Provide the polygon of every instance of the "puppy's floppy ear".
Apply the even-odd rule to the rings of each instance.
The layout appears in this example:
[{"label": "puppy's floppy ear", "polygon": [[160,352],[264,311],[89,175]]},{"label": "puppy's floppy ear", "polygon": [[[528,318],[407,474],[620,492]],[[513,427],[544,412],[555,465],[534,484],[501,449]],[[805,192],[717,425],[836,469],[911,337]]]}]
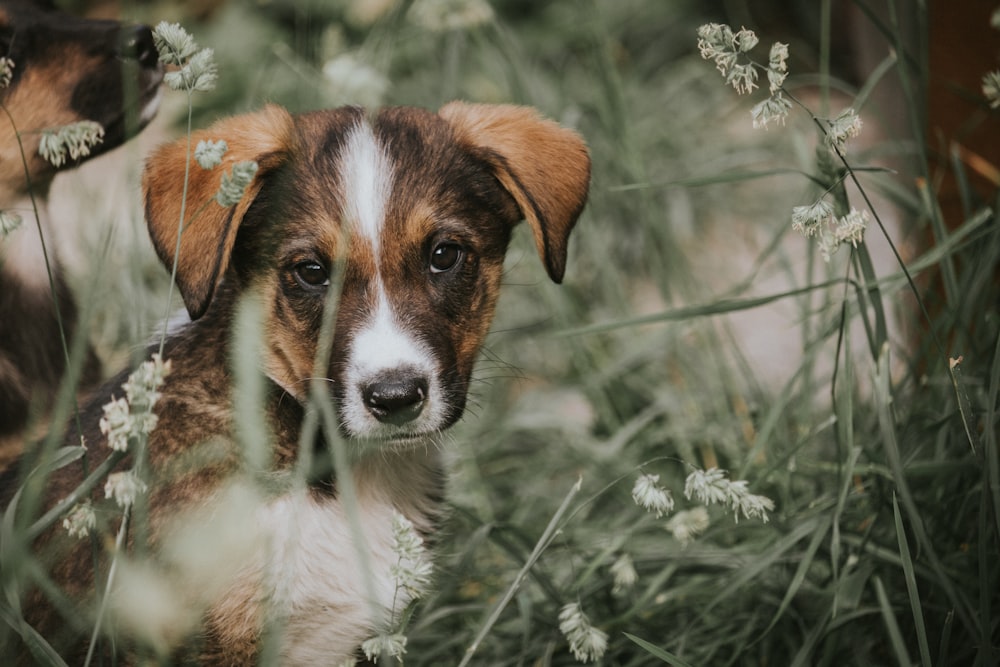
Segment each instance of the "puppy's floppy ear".
[{"label": "puppy's floppy ear", "polygon": [[552,281],[561,282],[565,269],[569,235],[586,202],[590,177],[590,159],[586,145],[578,134],[542,117],[533,108],[507,105],[486,105],[452,102],[441,109],[438,114],[452,125],[458,138],[491,164],[499,182],[512,196],[532,230],[538,251]]},{"label": "puppy's floppy ear", "polygon": [[[294,123],[288,112],[277,106],[270,105],[257,112],[223,119],[206,129],[193,133],[190,139],[192,152],[200,140],[225,141],[228,146],[220,164],[211,169],[203,169],[192,159],[189,172],[183,227],[178,247],[177,238],[184,197],[185,163],[189,144],[186,138],[161,146],[148,159],[143,177],[143,188],[146,219],[153,245],[164,264],[171,270],[178,249],[176,282],[191,317],[196,320],[208,309],[218,281],[227,269],[239,226],[268,173],[286,161],[292,148]],[[234,206],[224,207],[213,199],[220,186],[222,175],[231,172],[234,164],[251,160],[258,162],[258,171],[244,192],[243,198]]]}]

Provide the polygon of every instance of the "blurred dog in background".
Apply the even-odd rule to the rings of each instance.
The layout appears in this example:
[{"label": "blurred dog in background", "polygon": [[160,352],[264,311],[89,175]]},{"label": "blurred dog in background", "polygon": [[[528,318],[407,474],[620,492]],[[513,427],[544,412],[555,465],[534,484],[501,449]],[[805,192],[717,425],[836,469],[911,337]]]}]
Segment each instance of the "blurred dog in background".
[{"label": "blurred dog in background", "polygon": [[[29,425],[44,415],[67,368],[69,343],[77,333],[77,307],[55,251],[54,237],[60,234],[61,221],[48,219],[46,201],[53,178],[59,172],[74,168],[84,160],[117,147],[148,124],[159,108],[162,71],[149,27],[108,20],[86,20],[56,10],[52,2],[17,0],[0,2],[0,53],[10,68],[10,79],[0,92],[0,103],[6,113],[0,116],[0,209],[11,219],[21,219],[21,224],[0,237],[0,462],[15,454]],[[103,128],[103,139],[85,155],[71,156],[58,167],[38,154],[43,133],[82,121],[94,121]],[[88,345],[80,379],[80,388],[93,387],[100,378],[100,364],[94,351]]]}]

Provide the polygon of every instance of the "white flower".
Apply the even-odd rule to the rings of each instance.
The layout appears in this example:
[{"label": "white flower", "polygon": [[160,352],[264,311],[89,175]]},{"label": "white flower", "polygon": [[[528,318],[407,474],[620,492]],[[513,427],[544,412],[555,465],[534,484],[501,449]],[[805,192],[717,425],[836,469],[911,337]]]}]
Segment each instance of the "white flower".
[{"label": "white flower", "polygon": [[836,237],[840,243],[849,243],[856,248],[858,244],[863,241],[865,231],[870,221],[870,217],[867,211],[860,212],[853,208],[848,214],[838,219],[836,233]]},{"label": "white flower", "polygon": [[486,24],[493,20],[494,14],[492,7],[486,0],[415,0],[409,11],[409,18],[416,24],[425,29],[436,32],[443,32],[457,30],[466,30]]},{"label": "white flower", "polygon": [[138,438],[153,432],[159,419],[153,412],[153,407],[161,396],[159,390],[170,371],[171,366],[169,361],[163,361],[159,354],[154,354],[151,361],[143,362],[128,378],[122,386],[126,393],[126,398],[113,399],[103,406],[104,415],[99,422],[100,431],[108,438],[109,447],[117,451],[126,451],[132,438]]},{"label": "white flower", "polygon": [[791,107],[791,102],[788,100],[779,91],[756,105],[751,110],[754,129],[762,128],[766,129],[772,121],[777,123],[783,125]]},{"label": "white flower", "polygon": [[244,161],[234,164],[231,172],[223,174],[220,186],[215,198],[218,204],[224,207],[233,206],[241,200],[247,187],[252,181],[258,169],[258,164],[254,161]]},{"label": "white flower", "polygon": [[733,64],[726,76],[726,82],[732,85],[739,94],[748,94],[754,90],[757,86],[755,82],[758,76],[755,66],[751,63],[744,64]]},{"label": "white flower", "polygon": [[209,140],[200,140],[197,145],[193,155],[201,168],[208,170],[213,168],[221,163],[224,153],[229,149],[226,140],[220,140],[216,142]]},{"label": "white flower", "polygon": [[150,411],[161,396],[158,390],[163,384],[171,369],[170,360],[164,361],[159,354],[154,353],[150,361],[146,361],[130,374],[126,383],[122,385],[130,405],[134,410],[138,408]]},{"label": "white flower", "polygon": [[159,60],[165,64],[181,67],[179,70],[166,73],[163,81],[172,89],[190,92],[199,91],[208,91],[214,89],[218,79],[217,68],[214,58],[214,51],[208,48],[200,49],[190,35],[179,24],[163,22],[159,23],[153,32],[154,43],[159,54]]},{"label": "white flower", "polygon": [[789,53],[787,44],[777,42],[772,45],[769,55],[768,76],[772,96],[782,86],[787,76],[787,60]]},{"label": "white flower", "polygon": [[165,64],[182,66],[199,50],[190,34],[178,24],[161,21],[153,31],[154,43],[159,55],[159,60]]},{"label": "white flower", "polygon": [[62,524],[71,537],[82,538],[87,536],[96,526],[96,516],[93,508],[89,500],[77,504],[73,507],[63,520]]},{"label": "white flower", "polygon": [[696,470],[689,474],[686,480],[684,493],[686,498],[691,499],[693,495],[704,505],[723,503],[727,498],[728,480],[725,479],[725,472],[715,467],[705,470]]},{"label": "white flower", "polygon": [[618,558],[610,567],[614,584],[612,592],[617,595],[633,587],[638,580],[638,575],[631,557],[627,553],[623,553]]},{"label": "white flower", "polygon": [[13,77],[13,75],[15,64],[13,60],[7,57],[0,57],[0,89],[8,87]]},{"label": "white flower", "polygon": [[734,34],[733,41],[733,45],[737,50],[745,53],[751,51],[760,41],[753,31],[749,30],[742,26],[739,31]]},{"label": "white flower", "polygon": [[691,509],[678,512],[667,521],[666,527],[682,545],[686,545],[696,537],[705,531],[710,526],[710,519],[707,509],[701,505]]},{"label": "white flower", "polygon": [[756,81],[758,77],[757,66],[751,62],[740,63],[740,55],[749,52],[760,42],[754,32],[744,28],[734,33],[730,27],[722,24],[710,23],[701,26],[698,31],[698,46],[701,56],[705,59],[714,60],[717,69],[740,94],[750,93],[757,86]]},{"label": "white flower", "polygon": [[674,505],[673,500],[669,492],[658,485],[659,475],[640,474],[632,490],[632,497],[635,503],[649,511],[655,513],[658,518],[672,510]]},{"label": "white flower", "polygon": [[738,521],[741,513],[747,518],[758,518],[765,522],[769,521],[767,512],[774,509],[773,501],[764,496],[749,494],[746,481],[733,481],[726,479],[726,473],[716,468],[711,468],[705,471],[696,470],[688,475],[685,485],[685,496],[690,499],[694,496],[704,505],[717,504],[728,505],[733,512],[735,521]]},{"label": "white flower", "polygon": [[811,205],[793,207],[792,214],[792,229],[802,234],[808,238],[818,234],[833,217],[833,205],[823,198]]},{"label": "white flower", "polygon": [[102,142],[105,134],[104,128],[98,123],[93,121],[80,121],[52,130],[43,130],[38,150],[40,155],[54,166],[59,167],[65,164],[68,152],[70,159],[76,160],[89,155],[92,147]]},{"label": "white flower", "polygon": [[389,570],[395,581],[397,588],[406,591],[411,599],[416,599],[422,596],[429,587],[432,567],[422,540],[409,520],[398,512],[394,512],[392,523],[393,539],[393,551],[397,557],[397,562]]},{"label": "white flower", "polygon": [[113,498],[120,508],[126,508],[134,504],[136,497],[147,490],[146,484],[132,471],[113,473],[108,476],[104,489],[106,498]]},{"label": "white flower", "polygon": [[22,225],[23,221],[22,217],[18,213],[11,211],[0,211],[0,239],[1,239],[17,229]]},{"label": "white flower", "polygon": [[822,199],[811,205],[794,207],[792,213],[792,229],[801,233],[805,236],[816,238],[817,246],[824,260],[828,262],[842,244],[850,244],[855,247],[864,240],[864,235],[871,218],[867,211],[860,212],[853,208],[849,213],[839,218],[833,217],[833,205]]},{"label": "white flower", "polygon": [[759,519],[766,524],[769,519],[768,512],[775,510],[773,500],[765,496],[752,494],[746,489],[746,481],[734,482],[733,493],[730,503],[734,513],[734,518],[738,521],[740,512],[746,519]]},{"label": "white flower", "polygon": [[1000,108],[1000,70],[995,70],[984,75],[982,82],[982,90],[984,95],[989,103],[990,107],[995,109]]},{"label": "white flower", "polygon": [[128,449],[129,440],[132,430],[132,423],[128,401],[124,398],[113,399],[103,406],[104,415],[99,422],[100,431],[108,438],[108,443],[112,450],[124,451]]},{"label": "white flower", "polygon": [[[721,56],[726,56],[734,51],[734,36],[731,28],[727,25],[715,23],[710,23],[698,27],[698,47],[702,58],[708,60],[716,60]],[[719,70],[724,74],[725,70]]]},{"label": "white flower", "polygon": [[395,658],[401,658],[405,651],[407,639],[403,634],[381,634],[364,641],[360,646],[367,659],[376,662],[378,657],[383,656],[389,656]]},{"label": "white flower", "polygon": [[828,148],[842,150],[848,138],[852,138],[856,137],[860,134],[862,127],[862,120],[855,112],[853,108],[847,108],[839,114],[836,118],[829,122],[829,128],[825,140]]},{"label": "white flower", "polygon": [[208,48],[198,50],[180,70],[173,72],[168,72],[164,77],[164,81],[172,90],[197,91],[209,91],[214,89],[218,79],[217,66],[214,60],[214,51]]},{"label": "white flower", "polygon": [[608,637],[606,633],[590,624],[589,619],[582,611],[578,603],[567,603],[559,612],[559,628],[569,644],[570,649],[577,660],[584,663],[600,659],[606,651]]}]

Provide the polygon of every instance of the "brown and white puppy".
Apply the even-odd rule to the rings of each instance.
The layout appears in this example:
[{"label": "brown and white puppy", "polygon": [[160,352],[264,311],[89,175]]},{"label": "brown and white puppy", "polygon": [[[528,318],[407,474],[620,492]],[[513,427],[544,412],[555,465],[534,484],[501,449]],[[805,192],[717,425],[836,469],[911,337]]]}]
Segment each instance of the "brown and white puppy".
[{"label": "brown and white puppy", "polygon": [[[49,403],[65,370],[65,355],[60,337],[56,301],[68,339],[75,334],[76,308],[54,253],[58,222],[47,220],[45,201],[55,173],[78,166],[78,160],[70,160],[58,170],[37,153],[42,131],[85,120],[96,121],[104,128],[103,142],[93,148],[92,157],[124,143],[128,133],[139,129],[151,120],[157,110],[162,72],[149,28],[110,21],[80,19],[56,10],[51,2],[12,0],[0,2],[0,55],[14,62],[11,82],[0,91],[0,102],[7,113],[0,113],[0,210],[16,213],[23,219],[22,225],[0,241],[0,441],[17,439],[29,420],[29,406]],[[92,352],[85,367],[85,382],[97,383],[100,369]],[[35,214],[36,204],[55,287],[54,300]]]},{"label": "brown and white puppy", "polygon": [[[590,170],[587,148],[578,135],[523,107],[451,103],[436,113],[414,108],[387,108],[374,113],[348,107],[293,116],[276,107],[222,121],[191,139],[225,140],[229,148],[222,164],[208,172],[193,166],[185,211],[197,211],[214,196],[222,174],[238,161],[255,160],[260,166],[242,201],[230,209],[211,203],[187,222],[175,257],[185,171],[186,140],[164,147],[150,157],[144,181],[147,219],[154,244],[167,267],[177,261],[177,282],[193,321],[167,341],[164,356],[173,364],[156,408],[160,420],[145,449],[149,473],[149,539],[171,593],[196,619],[165,612],[143,624],[133,612],[121,615],[122,628],[138,622],[148,642],[177,659],[195,657],[207,664],[254,664],[265,627],[277,632],[281,665],[337,664],[355,654],[361,641],[386,627],[408,596],[391,582],[393,513],[403,514],[426,539],[437,522],[444,475],[437,438],[462,415],[475,359],[489,328],[501,282],[505,252],[515,223],[526,219],[550,278],[561,282],[566,262],[568,237],[586,201]],[[227,576],[192,575],[169,548],[173,527],[223,514],[234,480],[247,473],[234,420],[231,361],[235,311],[246,296],[263,305],[264,351],[258,362],[268,384],[263,411],[271,434],[273,467],[266,477],[273,482],[308,453],[300,449],[314,361],[321,352],[331,353],[323,374],[339,427],[352,459],[350,473],[364,543],[354,540],[342,490],[347,478],[322,469],[310,476],[309,488],[261,491],[244,530],[257,536],[224,560]],[[93,591],[93,561],[84,540],[75,543],[60,530],[42,542],[46,551],[58,553],[54,577],[74,599]],[[82,416],[86,439],[93,451],[103,439],[98,428],[102,405],[121,393],[124,374],[104,388]],[[340,290],[331,350],[317,350],[330,289]],[[65,496],[82,478],[76,467],[62,469],[53,477],[52,501]],[[330,462],[323,435],[304,442],[314,461]],[[87,614],[71,610],[64,619],[34,618],[44,633]],[[121,514],[109,502],[94,496],[99,517]],[[201,537],[200,550],[213,550]]]}]

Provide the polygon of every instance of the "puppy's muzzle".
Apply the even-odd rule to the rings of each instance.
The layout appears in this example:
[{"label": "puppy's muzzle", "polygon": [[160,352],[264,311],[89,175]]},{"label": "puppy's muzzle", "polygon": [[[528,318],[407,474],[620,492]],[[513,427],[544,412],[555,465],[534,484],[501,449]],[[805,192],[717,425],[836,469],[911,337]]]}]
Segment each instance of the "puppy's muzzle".
[{"label": "puppy's muzzle", "polygon": [[360,388],[365,407],[374,418],[383,423],[400,426],[415,420],[422,413],[428,394],[428,381],[418,370],[409,367],[381,373]]}]

